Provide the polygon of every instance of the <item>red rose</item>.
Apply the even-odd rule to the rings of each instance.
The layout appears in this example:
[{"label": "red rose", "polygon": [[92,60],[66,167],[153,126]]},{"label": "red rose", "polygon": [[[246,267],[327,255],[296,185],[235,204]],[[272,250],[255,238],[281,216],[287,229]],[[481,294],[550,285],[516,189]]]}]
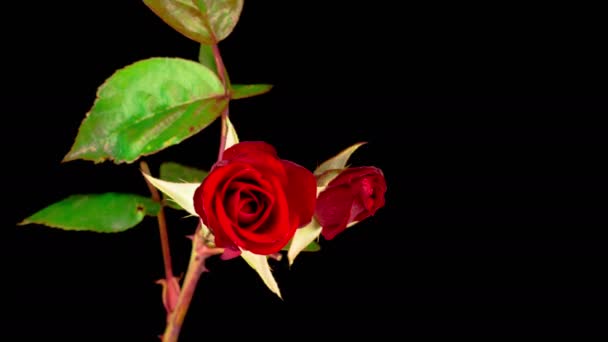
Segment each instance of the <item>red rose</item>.
[{"label": "red rose", "polygon": [[213,166],[209,174],[197,189],[194,196],[194,208],[204,223],[214,233],[216,246],[226,248],[233,252],[240,253],[239,247],[256,254],[267,255],[280,251],[294,235],[296,229],[310,222],[314,212],[316,196],[316,180],[311,172],[295,163],[278,158],[274,147],[264,142],[241,142],[224,151],[222,159]]},{"label": "red rose", "polygon": [[354,167],[345,169],[328,184],[326,189],[318,195],[316,206],[315,215],[319,223],[323,228],[321,234],[329,241],[348,227],[350,223],[360,221],[375,214],[378,209],[384,206],[385,202],[386,183],[382,171],[375,167]]}]

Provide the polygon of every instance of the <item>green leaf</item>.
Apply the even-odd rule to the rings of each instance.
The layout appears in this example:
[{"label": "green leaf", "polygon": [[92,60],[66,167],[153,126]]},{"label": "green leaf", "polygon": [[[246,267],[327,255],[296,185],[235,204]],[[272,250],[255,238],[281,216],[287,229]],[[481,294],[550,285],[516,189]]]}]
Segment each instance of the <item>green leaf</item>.
[{"label": "green leaf", "polygon": [[217,65],[215,59],[214,53],[213,52],[213,48],[211,45],[201,44],[200,43],[198,59],[201,64],[205,66],[214,71],[217,71]]},{"label": "green leaf", "polygon": [[106,193],[102,194],[95,194],[73,195],[59,202],[53,204],[41,210],[19,223],[19,225],[32,224],[39,224],[61,229],[79,231],[90,231],[106,233],[122,232],[135,226],[142,220],[145,215],[156,215],[160,209],[160,205],[152,200],[139,195],[122,193]]},{"label": "green leaf", "polygon": [[205,128],[217,118],[227,105],[228,100],[224,95],[224,89],[220,80],[210,69],[195,62],[177,58],[153,58],[137,62],[116,72],[99,88],[94,105],[81,124],[74,144],[63,162],[79,159],[91,160],[98,163],[111,158],[116,164],[124,162],[131,163],[141,156],[155,153],[167,147],[177,144]]},{"label": "green leaf", "polygon": [[333,157],[327,160],[317,167],[313,173],[317,177],[330,170],[337,170],[345,168],[349,158],[358,148],[365,144],[365,142],[359,142],[343,150],[339,153]]},{"label": "green leaf", "polygon": [[180,183],[160,180],[142,172],[148,181],[159,190],[171,198],[174,202],[193,216],[199,216],[194,209],[194,205],[193,200],[196,189],[200,186],[200,182],[194,183]]},{"label": "green leaf", "polygon": [[254,84],[250,85],[233,84],[231,87],[232,94],[231,99],[239,99],[251,97],[263,94],[268,92],[274,87],[270,84]]},{"label": "green leaf", "polygon": [[322,228],[314,217],[309,224],[304,227],[297,229],[295,234],[291,241],[291,245],[290,246],[287,254],[289,262],[289,265],[292,265],[294,261],[298,254],[304,250],[308,245],[317,240],[322,230]]},{"label": "green leaf", "polygon": [[[314,241],[310,243],[303,249],[301,250],[304,252],[315,252],[320,251],[320,245],[316,242]],[[291,245],[291,240],[286,246],[281,249],[284,251],[288,251]]]},{"label": "green leaf", "polygon": [[208,175],[208,172],[203,170],[173,162],[165,162],[160,165],[160,179],[167,181],[174,182],[197,183],[201,183],[204,178]]},{"label": "green leaf", "polygon": [[280,298],[282,299],[279,287],[272,273],[270,266],[268,262],[268,257],[264,255],[260,255],[252,253],[248,251],[242,250],[241,256],[247,263],[251,267],[256,271],[261,278],[265,285],[274,293]]},{"label": "green leaf", "polygon": [[[213,51],[213,47],[209,45],[201,44],[199,50],[198,61],[203,65],[214,71],[218,77],[217,66]],[[228,73],[226,68],[224,68],[224,76],[226,83],[226,87],[229,89],[231,85]]]},{"label": "green leaf", "polygon": [[243,4],[243,0],[144,0],[144,3],[157,15],[170,26],[185,36],[200,43],[211,45],[216,44],[227,37],[232,31],[236,25],[242,11]]}]

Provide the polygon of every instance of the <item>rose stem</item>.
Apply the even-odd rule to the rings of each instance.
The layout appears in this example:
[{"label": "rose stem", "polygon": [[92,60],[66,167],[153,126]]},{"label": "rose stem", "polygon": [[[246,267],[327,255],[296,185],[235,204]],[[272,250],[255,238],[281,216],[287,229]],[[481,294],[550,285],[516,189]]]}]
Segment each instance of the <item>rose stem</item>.
[{"label": "rose stem", "polygon": [[[228,89],[225,74],[225,67],[217,44],[214,44],[212,47],[218,75],[223,85],[225,90],[225,94],[228,94]],[[227,121],[229,113],[228,104],[221,115],[221,133],[219,150],[218,155],[218,161],[221,160],[226,146],[227,134]]]},{"label": "rose stem", "polygon": [[192,250],[188,267],[183,284],[183,287],[179,295],[175,309],[169,316],[168,323],[162,338],[162,342],[177,342],[180,331],[193,296],[199,279],[202,273],[206,271],[205,264],[205,260],[211,256],[223,253],[223,248],[212,248],[207,246],[199,225],[193,238]]},{"label": "rose stem", "polygon": [[213,52],[218,76],[220,79],[223,85],[226,86],[225,71],[225,67],[217,44],[214,44],[212,47]]},{"label": "rose stem", "polygon": [[[169,314],[168,321],[165,331],[162,337],[162,342],[176,342],[180,334],[181,328],[199,280],[202,273],[206,270],[205,265],[205,260],[211,256],[223,253],[223,248],[211,248],[206,245],[205,239],[201,234],[200,223],[193,237],[193,245],[189,264],[176,305],[173,311]],[[217,44],[212,46],[218,76],[224,86],[225,94],[228,95],[228,91],[225,74],[225,67]],[[226,145],[227,135],[227,121],[229,112],[227,106],[221,114],[221,133],[218,157],[218,161],[222,159],[223,153]]]},{"label": "rose stem", "polygon": [[[158,223],[163,257],[165,274],[166,281],[166,285],[168,287],[173,278],[173,274],[168,235],[166,221],[164,212],[163,205],[160,195],[157,189],[144,177],[145,180],[154,201],[160,203],[160,209],[157,216]],[[145,161],[141,161],[140,166],[143,172],[149,175],[151,175],[149,167]]]}]

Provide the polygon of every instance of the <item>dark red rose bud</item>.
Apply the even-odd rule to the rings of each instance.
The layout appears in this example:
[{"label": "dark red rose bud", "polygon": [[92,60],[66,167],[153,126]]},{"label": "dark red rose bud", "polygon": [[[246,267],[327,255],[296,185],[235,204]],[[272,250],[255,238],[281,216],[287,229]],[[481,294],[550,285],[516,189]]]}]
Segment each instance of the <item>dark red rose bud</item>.
[{"label": "dark red rose bud", "polygon": [[378,209],[384,206],[385,202],[386,183],[382,171],[375,167],[364,166],[344,169],[340,174],[329,183],[324,191],[319,194],[316,204],[315,215],[318,221],[323,228],[321,233],[325,239],[330,240],[346,229],[349,224],[360,221],[375,214]]}]

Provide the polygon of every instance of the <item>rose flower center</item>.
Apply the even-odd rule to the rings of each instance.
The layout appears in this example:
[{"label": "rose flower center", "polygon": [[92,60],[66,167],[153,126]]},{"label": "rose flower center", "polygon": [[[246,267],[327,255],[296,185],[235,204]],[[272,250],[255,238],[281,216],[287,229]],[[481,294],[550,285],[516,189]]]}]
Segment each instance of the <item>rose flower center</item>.
[{"label": "rose flower center", "polygon": [[227,212],[231,219],[239,228],[254,231],[262,226],[268,215],[268,209],[270,204],[268,196],[265,191],[254,182],[245,179],[235,181],[231,184],[231,188],[228,192],[226,198],[226,204]]}]

